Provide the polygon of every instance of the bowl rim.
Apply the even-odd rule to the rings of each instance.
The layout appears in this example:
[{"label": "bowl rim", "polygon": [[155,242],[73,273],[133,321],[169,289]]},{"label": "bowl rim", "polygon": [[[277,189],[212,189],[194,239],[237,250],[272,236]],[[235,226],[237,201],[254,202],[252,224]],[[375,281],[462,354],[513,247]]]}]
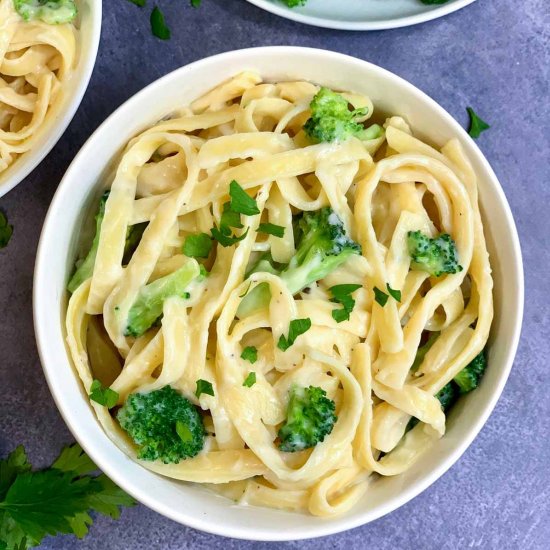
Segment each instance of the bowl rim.
[{"label": "bowl rim", "polygon": [[447,15],[465,7],[477,0],[454,0],[427,11],[412,15],[390,18],[385,20],[373,21],[357,21],[329,19],[317,16],[304,14],[291,9],[281,4],[277,4],[270,0],[246,0],[259,8],[284,18],[304,24],[318,27],[342,30],[361,31],[366,31],[385,30],[410,26],[430,21]]},{"label": "bowl rim", "polygon": [[[38,245],[33,282],[33,319],[38,352],[48,386],[60,413],[72,434],[102,471],[137,500],[160,514],[181,524],[212,534],[246,540],[263,541],[283,541],[313,538],[334,534],[367,524],[395,510],[408,502],[428,488],[456,463],[482,429],[500,397],[510,372],[518,346],[523,317],[524,301],[524,278],[521,250],[516,226],[504,192],[494,172],[485,157],[475,143],[457,121],[434,100],[400,76],[374,64],[351,56],[322,49],[291,46],[268,46],[236,50],[210,56],[180,67],[148,85],[117,108],[91,135],[74,158],[58,186],[46,216]],[[120,480],[116,461],[100,451],[92,439],[88,439],[73,426],[74,416],[63,398],[63,392],[58,391],[53,373],[56,369],[56,359],[46,354],[47,342],[44,319],[51,319],[52,313],[41,304],[43,293],[49,289],[45,282],[48,273],[47,240],[50,225],[54,224],[59,204],[72,192],[67,182],[73,179],[73,172],[77,173],[81,160],[85,159],[93,143],[104,134],[119,113],[130,110],[154,89],[162,87],[167,82],[193,70],[197,66],[251,55],[258,56],[274,52],[290,56],[299,52],[305,54],[358,65],[378,73],[396,82],[409,93],[418,96],[449,124],[462,140],[470,140],[473,150],[501,204],[506,224],[509,228],[512,238],[509,244],[513,253],[515,276],[518,282],[517,295],[517,312],[507,353],[500,375],[481,413],[451,455],[429,472],[403,489],[398,495],[382,505],[355,518],[347,515],[339,516],[337,522],[325,522],[298,535],[294,532],[291,537],[283,529],[277,532],[231,526],[218,527],[198,515],[193,515],[184,510],[177,510],[165,502],[157,501],[145,488],[134,484],[128,479]],[[110,444],[116,449],[116,445],[107,437]]]},{"label": "bowl rim", "polygon": [[40,149],[31,149],[22,155],[21,160],[25,160],[20,169],[15,165],[9,176],[3,179],[0,172],[0,198],[6,194],[26,179],[32,171],[42,162],[55,146],[64,134],[75,115],[87,90],[96,61],[99,47],[102,23],[102,0],[81,0],[82,2],[86,1],[90,8],[89,26],[91,30],[89,43],[87,48],[80,48],[78,65],[80,65],[81,76],[79,80],[74,86],[74,91],[72,97],[65,108],[58,113],[58,120],[54,121],[44,144]]}]

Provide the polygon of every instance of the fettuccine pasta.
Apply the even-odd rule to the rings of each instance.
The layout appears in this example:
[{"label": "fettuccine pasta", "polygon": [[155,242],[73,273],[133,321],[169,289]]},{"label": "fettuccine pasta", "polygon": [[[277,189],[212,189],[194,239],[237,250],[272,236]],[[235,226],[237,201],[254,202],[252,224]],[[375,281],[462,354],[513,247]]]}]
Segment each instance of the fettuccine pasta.
[{"label": "fettuccine pasta", "polygon": [[[456,138],[439,150],[415,138],[405,120],[396,116],[366,128],[374,109],[369,97],[346,91],[344,116],[352,135],[324,143],[322,135],[345,127],[324,119],[314,128],[313,100],[320,88],[309,82],[263,82],[259,75],[245,71],[195,101],[132,139],[115,165],[97,222],[98,231],[92,250],[71,281],[66,326],[72,359],[104,431],[123,451],[150,470],[174,479],[205,484],[237,502],[329,516],[345,513],[364,496],[374,475],[391,476],[404,472],[445,433],[447,405],[441,392],[457,387],[458,375],[483,353],[493,316],[491,271],[478,204],[476,175]],[[149,396],[169,386],[199,410],[204,427],[204,445],[198,454],[180,460],[147,458],[127,420],[134,396]],[[315,256],[315,269],[300,284],[307,260],[299,259],[307,236],[304,223],[315,224],[322,212],[326,218],[316,231],[338,232],[330,258],[348,250],[345,260],[329,269]],[[411,257],[411,241],[420,231],[427,241],[445,233],[440,243],[455,247],[458,264],[442,273],[432,274]],[[304,391],[313,391],[321,404],[307,420],[289,417]],[[185,292],[171,290],[152,306],[159,289],[173,284],[175,273],[187,278]],[[312,444],[308,434],[291,432],[301,421],[325,429]],[[172,432],[188,443],[191,430],[175,421]],[[128,245],[130,231],[142,226],[133,250]],[[156,318],[142,326],[145,313]]]},{"label": "fettuccine pasta", "polygon": [[0,0],[0,173],[8,168],[22,155],[33,148],[35,141],[41,130],[55,114],[55,106],[61,99],[64,87],[71,76],[76,60],[77,32],[73,23],[49,24],[39,19],[24,20],[15,9],[13,0]]}]

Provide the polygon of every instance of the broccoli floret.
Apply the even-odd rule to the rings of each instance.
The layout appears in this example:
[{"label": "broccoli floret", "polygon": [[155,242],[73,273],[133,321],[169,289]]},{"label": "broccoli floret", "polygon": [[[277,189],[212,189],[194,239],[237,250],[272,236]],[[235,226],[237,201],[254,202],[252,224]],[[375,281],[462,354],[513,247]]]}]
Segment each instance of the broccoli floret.
[{"label": "broccoli floret", "polygon": [[59,24],[68,23],[74,20],[77,14],[77,8],[74,0],[14,0],[14,7],[17,12],[25,21],[36,20],[40,20],[48,24]]},{"label": "broccoli floret", "polygon": [[199,265],[194,259],[190,259],[186,264],[174,272],[156,280],[141,289],[135,302],[129,310],[125,335],[128,336],[138,337],[148,330],[162,314],[164,301],[171,296],[176,296],[185,297],[185,291],[188,286],[193,280],[202,275]]},{"label": "broccoli floret", "polygon": [[449,234],[442,234],[433,239],[425,235],[419,231],[410,231],[408,234],[408,248],[412,261],[412,268],[430,273],[433,276],[438,277],[446,273],[456,273],[462,271],[462,267],[458,262],[458,255],[455,243]]},{"label": "broccoli floret", "polygon": [[334,401],[326,397],[326,392],[319,387],[310,386],[306,388],[293,385],[290,390],[286,421],[277,432],[280,440],[279,449],[285,452],[294,452],[313,447],[318,443],[323,441],[325,437],[330,434],[337,419]]},{"label": "broccoli floret", "polygon": [[[274,266],[268,256],[262,256],[258,262],[249,272],[249,274],[262,271],[279,275],[293,295],[297,293],[315,281],[323,279],[353,255],[361,255],[361,246],[347,236],[342,221],[329,206],[316,211],[303,213],[295,222],[295,228],[297,248],[288,265],[282,271]],[[241,303],[238,314],[241,318],[256,310],[266,306],[269,300],[269,289],[267,285],[261,284],[252,290]]]},{"label": "broccoli floret", "polygon": [[365,116],[368,112],[366,108],[357,109],[350,111],[347,100],[341,95],[327,88],[321,88],[310,103],[311,116],[304,125],[304,130],[310,139],[317,142],[325,142],[344,141],[352,137],[362,140],[369,140],[378,138],[383,134],[383,130],[377,123],[366,129],[357,119]]},{"label": "broccoli floret", "polygon": [[136,393],[130,394],[123,406],[118,411],[117,418],[121,426],[130,436],[139,448],[138,458],[149,461],[160,460],[165,463],[177,463],[182,460],[196,456],[204,447],[205,431],[200,413],[192,403],[177,391],[168,385],[161,389],[146,393]]},{"label": "broccoli floret", "polygon": [[67,285],[68,290],[72,293],[85,281],[92,276],[99,243],[100,232],[105,212],[105,205],[109,195],[109,191],[106,191],[101,197],[97,213],[95,217],[96,225],[96,232],[90,249],[84,260],[77,264],[77,269]]},{"label": "broccoli floret", "polygon": [[487,362],[485,352],[482,351],[461,371],[455,376],[453,380],[456,384],[461,394],[467,393],[477,388],[481,379],[483,376],[487,366]]},{"label": "broccoli floret", "polygon": [[149,222],[144,222],[138,224],[132,225],[128,227],[123,257],[122,265],[127,265],[130,261],[133,254],[137,248],[142,238],[144,232]]}]

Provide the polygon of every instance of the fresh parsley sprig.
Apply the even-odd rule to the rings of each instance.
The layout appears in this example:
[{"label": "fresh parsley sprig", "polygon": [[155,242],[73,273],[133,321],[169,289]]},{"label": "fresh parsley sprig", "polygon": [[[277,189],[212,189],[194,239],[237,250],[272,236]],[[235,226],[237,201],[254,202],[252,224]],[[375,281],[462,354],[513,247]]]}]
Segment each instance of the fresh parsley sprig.
[{"label": "fresh parsley sprig", "polygon": [[355,301],[351,294],[363,286],[360,284],[341,284],[330,287],[329,291],[332,295],[331,301],[342,305],[344,307],[332,310],[332,318],[338,323],[349,320],[351,312],[352,312],[355,305]]},{"label": "fresh parsley sprig", "polygon": [[215,395],[212,383],[206,380],[202,379],[198,379],[196,383],[196,389],[195,394],[198,399],[203,393],[211,396]]},{"label": "fresh parsley sprig", "polygon": [[471,137],[475,139],[479,137],[482,132],[490,128],[490,125],[480,118],[471,107],[467,107],[467,111],[470,119],[470,123],[468,132]]},{"label": "fresh parsley sprig", "polygon": [[95,476],[88,475],[98,470],[96,466],[77,443],[64,448],[50,468],[33,472],[23,446],[19,446],[0,462],[0,549],[5,550],[18,549],[26,549],[39,545],[46,535],[73,534],[80,538],[85,536],[93,522],[90,512],[92,511],[115,518],[119,518],[121,506],[133,506],[136,502],[103,474]]}]

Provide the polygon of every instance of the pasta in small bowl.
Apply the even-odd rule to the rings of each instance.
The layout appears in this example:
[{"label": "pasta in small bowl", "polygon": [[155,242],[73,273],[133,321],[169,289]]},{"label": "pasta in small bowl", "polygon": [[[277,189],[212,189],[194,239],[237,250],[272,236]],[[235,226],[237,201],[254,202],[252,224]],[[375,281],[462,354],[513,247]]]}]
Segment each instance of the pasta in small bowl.
[{"label": "pasta in small bowl", "polygon": [[413,498],[454,463],[476,435],[493,408],[507,378],[518,341],[523,305],[523,274],[515,225],[497,179],[474,143],[446,112],[415,88],[387,71],[347,56],[319,50],[280,47],[244,50],[216,56],[184,67],[153,84],[127,102],[96,131],[70,166],[50,208],[39,246],[34,295],[36,336],[48,383],[67,424],[98,465],[128,492],[160,513],[188,525],[227,536],[266,540],[284,540],[326,535],[369,522]]},{"label": "pasta in small bowl", "polygon": [[58,0],[44,3],[33,0],[0,0],[0,196],[4,195],[26,177],[46,156],[60,138],[77,110],[88,84],[94,65],[99,43],[101,23],[101,0]]}]

